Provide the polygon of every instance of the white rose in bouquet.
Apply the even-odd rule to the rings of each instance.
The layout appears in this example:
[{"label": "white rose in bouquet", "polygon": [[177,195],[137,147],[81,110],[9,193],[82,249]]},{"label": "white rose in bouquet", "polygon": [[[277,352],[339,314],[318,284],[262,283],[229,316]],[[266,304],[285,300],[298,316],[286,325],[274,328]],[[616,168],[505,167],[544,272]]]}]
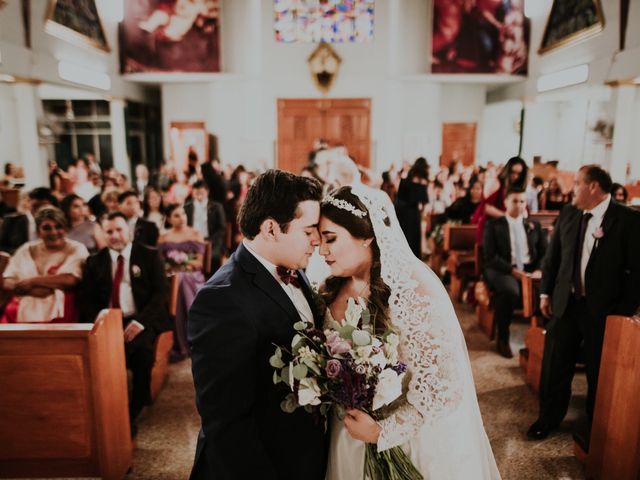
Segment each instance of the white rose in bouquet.
[{"label": "white rose in bouquet", "polygon": [[389,367],[381,372],[378,378],[378,382],[373,400],[372,409],[375,411],[383,406],[391,403],[399,397],[402,393],[402,381],[405,373],[399,374]]},{"label": "white rose in bouquet", "polygon": [[311,378],[305,378],[300,381],[298,392],[298,402],[300,406],[311,405],[319,405],[321,402],[320,398],[321,394],[321,391],[315,379]]}]

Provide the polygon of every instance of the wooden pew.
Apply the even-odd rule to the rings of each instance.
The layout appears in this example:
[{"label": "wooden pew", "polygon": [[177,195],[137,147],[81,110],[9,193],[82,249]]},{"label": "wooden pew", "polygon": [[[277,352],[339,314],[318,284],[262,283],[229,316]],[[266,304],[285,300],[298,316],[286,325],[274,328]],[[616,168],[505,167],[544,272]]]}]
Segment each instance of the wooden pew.
[{"label": "wooden pew", "polygon": [[548,231],[552,230],[560,212],[558,211],[539,210],[538,212],[529,214],[529,218],[533,220],[537,220],[541,225],[544,230]]},{"label": "wooden pew", "polygon": [[166,331],[159,334],[155,341],[154,348],[154,364],[151,373],[151,398],[152,402],[155,401],[165,384],[168,377],[168,369],[171,351],[173,347],[174,336],[172,331]]},{"label": "wooden pew", "polygon": [[628,193],[629,197],[630,201],[631,200],[635,198],[640,198],[640,181],[639,181],[634,184],[627,184],[625,187]]},{"label": "wooden pew", "polygon": [[535,392],[539,391],[542,360],[544,349],[545,330],[542,319],[537,315],[539,300],[539,290],[542,272],[538,271],[530,274],[523,272],[518,273],[521,282],[523,305],[523,317],[530,319],[530,325],[525,338],[525,346],[520,353],[520,364],[524,371],[526,376],[526,382]]},{"label": "wooden pew", "polygon": [[465,280],[474,276],[476,270],[475,265],[475,253],[474,248],[476,244],[476,225],[462,225],[446,224],[444,227],[444,242],[443,246],[444,250],[448,255],[447,262],[447,269],[451,276],[450,292],[453,299],[457,301],[461,301],[462,293],[464,288]]},{"label": "wooden pew", "polygon": [[487,284],[482,279],[483,263],[483,249],[481,245],[476,243],[474,247],[475,265],[475,275],[478,280],[475,284],[474,288],[475,308],[479,326],[484,333],[492,340],[495,338],[494,323],[494,311],[492,303],[492,294]]},{"label": "wooden pew", "polygon": [[0,325],[0,478],[31,477],[100,477],[107,480],[122,479],[131,465],[132,453],[122,321],[120,310],[109,310],[104,312],[94,324],[20,324]]},{"label": "wooden pew", "polygon": [[586,463],[587,478],[598,480],[636,480],[640,478],[640,406],[638,402],[640,387],[640,318],[636,317],[609,316],[607,321],[590,442]]},{"label": "wooden pew", "polygon": [[494,309],[492,303],[492,294],[486,282],[482,281],[476,282],[474,289],[476,304],[476,314],[478,318],[478,324],[482,331],[492,340],[495,338],[495,332]]},{"label": "wooden pew", "polygon": [[[173,347],[174,337],[173,331],[168,330],[159,334],[154,343],[154,363],[151,374],[151,396],[152,402],[155,401],[160,392],[164,386],[168,377],[168,368],[170,361],[171,351]],[[177,307],[179,284],[179,277],[175,274],[169,275],[169,297],[167,302],[167,306],[169,313],[173,318],[176,315]]]},{"label": "wooden pew", "polygon": [[4,202],[12,208],[17,209],[19,204],[20,190],[19,188],[5,187],[0,188],[0,193]]},{"label": "wooden pew", "polygon": [[436,226],[443,223],[445,216],[444,214],[440,214],[428,213],[424,221],[427,224],[425,228],[427,237],[427,243],[430,250],[428,261],[430,268],[439,275],[441,274],[441,268],[444,261],[444,250],[442,245],[439,245],[431,235]]}]

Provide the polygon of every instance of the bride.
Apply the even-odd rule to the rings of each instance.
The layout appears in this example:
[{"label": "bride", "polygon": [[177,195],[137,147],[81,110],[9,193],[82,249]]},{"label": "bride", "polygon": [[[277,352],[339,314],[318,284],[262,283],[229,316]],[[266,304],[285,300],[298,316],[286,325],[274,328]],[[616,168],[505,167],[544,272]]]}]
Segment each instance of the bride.
[{"label": "bride", "polygon": [[402,447],[424,479],[436,480],[463,479],[494,480],[500,477],[481,418],[464,338],[448,294],[437,276],[413,255],[399,227],[391,202],[383,193],[362,185],[342,187],[328,195],[322,202],[319,228],[321,235],[320,253],[332,270],[321,291],[328,307],[327,319],[343,320],[348,298],[364,297],[375,316],[376,328],[382,331],[391,329],[400,335],[399,357],[407,366],[408,375],[401,402],[386,418],[376,421],[363,411],[349,410],[343,420],[334,415],[331,428],[331,441],[326,480],[358,480],[364,477],[365,442],[376,444],[379,452],[398,446]]}]

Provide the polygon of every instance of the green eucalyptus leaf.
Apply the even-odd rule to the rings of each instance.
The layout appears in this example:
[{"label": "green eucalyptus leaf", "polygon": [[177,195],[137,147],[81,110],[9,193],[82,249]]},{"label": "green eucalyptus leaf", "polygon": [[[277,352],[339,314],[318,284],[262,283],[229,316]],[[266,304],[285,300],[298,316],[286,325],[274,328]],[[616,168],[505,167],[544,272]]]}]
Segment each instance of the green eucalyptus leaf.
[{"label": "green eucalyptus leaf", "polygon": [[282,361],[281,357],[276,354],[274,354],[274,355],[270,357],[269,362],[272,367],[277,368],[279,369],[284,367],[285,363]]},{"label": "green eucalyptus leaf", "polygon": [[353,331],[355,330],[355,327],[351,325],[347,325],[340,327],[338,330],[338,332],[343,339],[347,340],[351,340]]},{"label": "green eucalyptus leaf", "polygon": [[281,403],[280,405],[282,410],[287,413],[293,413],[296,409],[298,406],[296,399],[294,394],[289,394]]},{"label": "green eucalyptus leaf", "polygon": [[289,366],[285,366],[281,371],[281,379],[286,385],[290,386],[289,377]]},{"label": "green eucalyptus leaf", "polygon": [[333,330],[338,330],[342,327],[341,324],[334,320],[330,320],[328,323],[328,327]]},{"label": "green eucalyptus leaf", "polygon": [[370,344],[371,342],[371,337],[369,333],[365,331],[361,330],[356,330],[352,332],[352,338],[354,343],[358,346],[366,346]]},{"label": "green eucalyptus leaf", "polygon": [[293,375],[295,379],[300,380],[301,380],[307,377],[308,369],[306,365],[302,364],[299,364],[293,367]]},{"label": "green eucalyptus leaf", "polygon": [[362,323],[364,325],[369,325],[371,322],[371,314],[369,310],[367,309],[366,309],[361,313]]},{"label": "green eucalyptus leaf", "polygon": [[321,372],[318,366],[316,365],[314,361],[308,358],[304,358],[302,361],[303,363],[317,375],[320,376]]},{"label": "green eucalyptus leaf", "polygon": [[293,338],[291,342],[291,345],[292,349],[295,348],[300,341],[303,340],[304,336],[303,338],[300,334],[296,334]]},{"label": "green eucalyptus leaf", "polygon": [[293,327],[297,331],[302,331],[306,329],[307,327],[307,323],[303,321],[298,321],[300,322],[296,322]]},{"label": "green eucalyptus leaf", "polygon": [[276,384],[280,383],[282,381],[280,375],[280,374],[276,369],[273,374],[273,383]]}]

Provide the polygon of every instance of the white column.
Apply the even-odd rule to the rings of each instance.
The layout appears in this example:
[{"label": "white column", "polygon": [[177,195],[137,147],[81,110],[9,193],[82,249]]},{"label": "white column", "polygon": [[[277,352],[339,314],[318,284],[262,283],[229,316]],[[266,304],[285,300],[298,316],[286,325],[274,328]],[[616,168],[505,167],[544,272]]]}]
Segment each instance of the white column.
[{"label": "white column", "polygon": [[617,88],[617,97],[612,152],[610,174],[614,182],[625,183],[626,169],[628,164],[632,159],[633,132],[635,97],[635,86],[629,85],[624,85]]},{"label": "white column", "polygon": [[127,150],[125,120],[125,101],[122,99],[114,99],[110,101],[110,114],[112,147],[114,166],[119,172],[123,173],[131,179],[131,164]]},{"label": "white column", "polygon": [[16,105],[16,123],[21,162],[25,176],[25,186],[27,190],[38,187],[49,186],[46,148],[39,145],[37,120],[41,113],[42,109],[37,93],[36,85],[20,83],[13,86]]}]

